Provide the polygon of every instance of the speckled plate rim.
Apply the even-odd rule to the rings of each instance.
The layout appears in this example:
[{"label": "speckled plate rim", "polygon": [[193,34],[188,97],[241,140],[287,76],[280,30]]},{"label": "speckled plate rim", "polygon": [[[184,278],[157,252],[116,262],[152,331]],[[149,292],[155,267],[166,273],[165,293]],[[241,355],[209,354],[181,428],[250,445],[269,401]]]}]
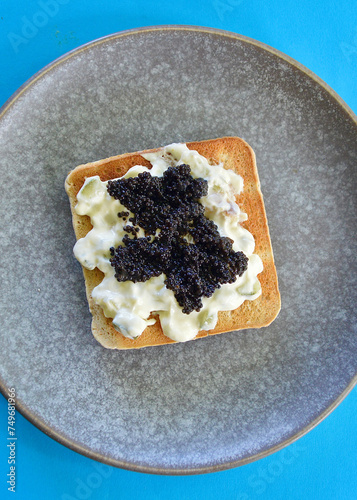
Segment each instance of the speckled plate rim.
[{"label": "speckled plate rim", "polygon": [[[23,402],[16,400],[16,409],[19,413],[40,430],[53,439],[72,450],[87,457],[111,466],[138,472],[163,475],[186,475],[210,473],[237,467],[262,459],[288,446],[310,431],[326,418],[345,398],[357,384],[357,374],[355,374],[346,388],[320,415],[299,431],[284,441],[263,451],[245,458],[237,460],[204,467],[184,469],[176,468],[161,468],[127,462],[110,458],[97,453],[54,430],[32,412]],[[157,31],[176,31],[197,32],[218,35],[224,38],[236,39],[268,52],[285,61],[299,70],[327,91],[349,117],[357,125],[357,117],[340,96],[319,77],[310,70],[289,56],[263,43],[245,36],[224,30],[206,27],[183,25],[158,25],[125,30],[99,38],[78,47],[66,53],[44,67],[24,83],[0,108],[0,120],[17,100],[36,82],[56,67],[72,57],[93,47],[119,38]],[[0,377],[0,391],[7,400],[7,386]]]}]

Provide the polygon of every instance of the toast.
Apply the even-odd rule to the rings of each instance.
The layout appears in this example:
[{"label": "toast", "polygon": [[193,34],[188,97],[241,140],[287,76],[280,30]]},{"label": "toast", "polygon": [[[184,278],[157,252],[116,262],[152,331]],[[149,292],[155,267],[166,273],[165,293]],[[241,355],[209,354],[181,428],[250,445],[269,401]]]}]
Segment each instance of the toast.
[{"label": "toast", "polygon": [[[277,275],[262,194],[253,150],[244,140],[236,137],[224,137],[224,138],[187,143],[187,147],[205,157],[211,165],[223,164],[224,168],[232,170],[244,179],[244,191],[236,197],[236,201],[241,209],[249,218],[240,224],[251,233],[255,240],[255,252],[263,261],[263,271],[258,275],[263,293],[253,301],[247,300],[235,310],[219,312],[217,325],[211,330],[200,330],[195,339],[228,331],[264,327],[270,324],[277,316],[281,306]],[[141,165],[151,169],[151,163],[141,155],[157,151],[161,148],[124,154],[79,166],[69,173],[64,184],[70,201],[74,229],[77,240],[84,237],[92,228],[90,217],[76,214],[75,208],[77,201],[76,197],[86,178],[98,175],[102,182],[121,177],[133,166]],[[104,316],[102,308],[93,301],[92,291],[102,280],[104,275],[99,269],[89,270],[83,267],[87,298],[92,316],[92,334],[104,347],[114,349],[128,349],[167,344],[175,342],[163,334],[159,320],[148,326],[138,338],[132,339],[123,336],[112,324],[112,319]]]}]

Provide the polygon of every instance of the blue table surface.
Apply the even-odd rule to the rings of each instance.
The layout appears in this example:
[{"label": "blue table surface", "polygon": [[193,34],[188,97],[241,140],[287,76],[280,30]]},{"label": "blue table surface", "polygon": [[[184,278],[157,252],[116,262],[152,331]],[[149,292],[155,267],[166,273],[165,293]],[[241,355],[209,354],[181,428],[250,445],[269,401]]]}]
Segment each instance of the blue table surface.
[{"label": "blue table surface", "polygon": [[[270,2],[259,0],[179,0],[172,2],[160,0],[124,1],[104,0],[18,0],[14,2],[2,2],[0,6],[0,106],[4,103],[29,77],[56,58],[82,44],[102,36],[127,29],[152,25],[175,24],[206,26],[232,31],[263,42],[289,55],[310,69],[334,89],[353,111],[357,114],[357,3],[352,0],[315,0],[274,0]],[[256,462],[234,469],[211,474],[191,476],[164,476],[136,473],[104,465],[78,454],[56,442],[40,431],[16,412],[16,497],[20,499],[130,499],[151,500],[218,499],[247,500],[259,498],[274,499],[357,499],[357,430],[356,426],[357,392],[355,388],[332,414],[306,435],[285,449]],[[10,498],[14,494],[8,491],[9,451],[6,441],[8,410],[6,399],[0,396],[0,498]]]}]

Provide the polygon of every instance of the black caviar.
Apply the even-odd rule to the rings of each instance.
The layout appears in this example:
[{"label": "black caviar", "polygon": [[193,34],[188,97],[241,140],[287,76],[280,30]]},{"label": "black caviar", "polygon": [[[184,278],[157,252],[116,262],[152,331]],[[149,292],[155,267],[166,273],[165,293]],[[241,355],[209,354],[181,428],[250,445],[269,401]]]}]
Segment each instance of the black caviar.
[{"label": "black caviar", "polygon": [[[204,178],[193,179],[189,165],[168,168],[161,177],[156,177],[147,172],[140,173],[137,177],[108,181],[107,187],[109,194],[122,203],[134,215],[128,219],[133,225],[128,225],[123,228],[127,232],[122,241],[123,245],[111,249],[111,264],[115,269],[115,276],[118,281],[142,282],[164,273],[166,276],[165,285],[172,290],[178,303],[187,314],[194,310],[199,311],[202,307],[202,297],[210,297],[221,284],[234,282],[237,276],[241,276],[247,268],[248,259],[243,252],[235,252],[232,247],[232,240],[221,236],[215,223],[204,216],[204,207],[198,200],[207,194],[208,186]],[[126,220],[129,212],[119,212],[118,216]],[[138,237],[139,226],[144,230],[145,237]]]}]

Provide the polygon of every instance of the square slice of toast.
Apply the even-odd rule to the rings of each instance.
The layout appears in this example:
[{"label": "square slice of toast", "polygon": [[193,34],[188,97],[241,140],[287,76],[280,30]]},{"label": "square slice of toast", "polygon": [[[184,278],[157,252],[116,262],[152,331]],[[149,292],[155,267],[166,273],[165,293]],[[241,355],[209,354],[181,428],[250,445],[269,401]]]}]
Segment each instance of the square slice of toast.
[{"label": "square slice of toast", "polygon": [[[262,260],[264,269],[258,276],[262,289],[261,295],[255,300],[247,300],[236,310],[219,312],[216,327],[210,331],[199,331],[195,339],[228,331],[268,326],[277,316],[281,306],[278,282],[263,199],[253,150],[245,141],[237,137],[225,137],[223,138],[187,143],[187,147],[205,157],[211,165],[223,164],[224,168],[232,170],[244,179],[244,190],[236,199],[241,210],[248,215],[248,220],[240,224],[255,237],[255,252]],[[70,200],[74,229],[77,240],[84,237],[92,228],[89,216],[79,216],[75,210],[77,200],[76,196],[87,178],[97,175],[104,181],[121,177],[133,166],[142,165],[150,168],[151,164],[141,155],[157,151],[161,148],[124,154],[79,166],[69,173],[66,179],[65,188]],[[92,334],[105,348],[120,349],[128,349],[167,344],[175,342],[163,334],[159,319],[155,324],[148,326],[140,336],[133,340],[124,336],[113,327],[111,318],[106,318],[100,306],[95,303],[92,297],[92,290],[102,281],[104,274],[96,268],[91,271],[83,267],[87,297],[92,317]]]}]

